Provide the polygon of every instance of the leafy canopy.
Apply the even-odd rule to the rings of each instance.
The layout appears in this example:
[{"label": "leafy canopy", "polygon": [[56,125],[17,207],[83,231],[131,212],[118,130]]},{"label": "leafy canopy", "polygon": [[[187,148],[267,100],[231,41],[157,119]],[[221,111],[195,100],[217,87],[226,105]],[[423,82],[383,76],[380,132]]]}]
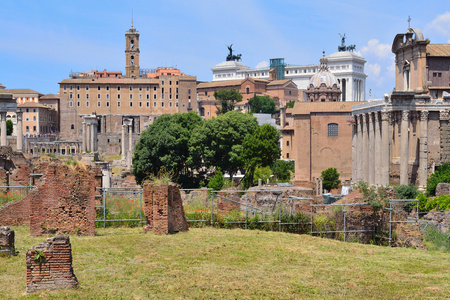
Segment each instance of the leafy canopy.
[{"label": "leafy canopy", "polygon": [[272,167],[273,174],[278,182],[287,182],[289,181],[291,177],[291,173],[294,173],[294,161],[293,161],[276,160]]},{"label": "leafy canopy", "polygon": [[256,96],[255,94],[255,96],[250,99],[249,99],[248,103],[250,106],[250,112],[253,113],[257,113],[274,114],[276,110],[276,105],[275,101],[268,96]]},{"label": "leafy canopy", "polygon": [[218,109],[218,114],[224,114],[230,111],[234,111],[235,103],[242,101],[242,95],[238,92],[240,91],[232,90],[221,90],[219,91],[215,91],[214,94],[215,99],[219,101],[221,105],[221,109]]},{"label": "leafy canopy", "polygon": [[338,173],[336,168],[329,168],[321,172],[321,176],[323,177],[323,188],[329,191],[332,189],[337,188],[341,181],[339,179],[340,174]]},{"label": "leafy canopy", "polygon": [[11,120],[7,120],[6,122],[7,128],[6,127],[7,131],[7,135],[11,135],[13,131],[13,122]]},{"label": "leafy canopy", "polygon": [[437,169],[427,180],[426,195],[429,196],[435,196],[435,194],[436,188],[438,183],[450,183],[450,163],[445,163],[437,167]]}]

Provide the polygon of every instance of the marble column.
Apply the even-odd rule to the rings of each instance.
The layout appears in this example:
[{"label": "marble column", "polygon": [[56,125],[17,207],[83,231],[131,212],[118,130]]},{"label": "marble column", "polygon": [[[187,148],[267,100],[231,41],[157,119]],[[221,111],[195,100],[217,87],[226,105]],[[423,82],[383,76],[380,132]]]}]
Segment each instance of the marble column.
[{"label": "marble column", "polygon": [[402,112],[401,127],[401,131],[400,154],[400,185],[409,185],[409,174],[408,176],[409,170],[409,134],[410,112],[406,110]]},{"label": "marble column", "polygon": [[132,135],[132,129],[133,123],[129,124],[131,125],[128,125],[129,144],[129,146],[127,156],[127,168],[130,169],[131,169],[132,161]]},{"label": "marble column", "polygon": [[106,116],[104,116],[106,115],[102,116],[101,123],[102,121],[101,126],[101,133],[106,134]]},{"label": "marble column", "polygon": [[379,112],[375,112],[374,116],[375,136],[375,148],[374,146],[375,154],[375,184],[380,186],[381,182],[381,126]]},{"label": "marble column", "polygon": [[357,181],[363,181],[363,128],[364,124],[363,119],[363,115],[359,115],[357,119],[358,119],[358,141],[357,168],[357,172],[358,178],[357,176]]},{"label": "marble column", "polygon": [[353,120],[352,129],[352,181],[354,182],[358,181],[356,180],[357,176],[357,145],[358,141],[357,140],[357,121],[356,123],[357,118],[356,116],[352,116],[352,122]]},{"label": "marble column", "polygon": [[419,152],[419,188],[425,189],[427,183],[428,171],[428,119],[429,111],[420,111],[420,129]]},{"label": "marble column", "polygon": [[368,170],[369,174],[368,181],[371,185],[375,184],[375,156],[374,149],[375,145],[374,132],[373,113],[369,113],[368,116],[368,138],[369,144],[368,149],[369,159],[368,166],[369,166]]},{"label": "marble column", "polygon": [[363,177],[363,181],[369,181],[369,153],[368,132],[368,118],[367,114],[364,114],[363,117],[363,150],[362,163]]},{"label": "marble column", "polygon": [[88,151],[92,151],[91,146],[91,141],[90,143],[91,137],[91,124],[89,123],[85,124],[87,125],[86,132],[87,133],[86,136],[86,149],[87,153]]},{"label": "marble column", "polygon": [[383,186],[389,186],[390,159],[390,146],[389,141],[390,137],[389,130],[389,126],[390,112],[386,111],[382,111],[381,114],[381,158],[380,162],[381,170],[381,177],[380,184]]},{"label": "marble column", "polygon": [[7,112],[0,112],[1,122],[0,128],[1,132],[0,137],[0,142],[1,140],[0,146],[7,146],[7,133],[6,116]]},{"label": "marble column", "polygon": [[86,122],[83,122],[82,125],[82,150],[80,151],[85,152],[87,151],[86,142]]},{"label": "marble column", "polygon": [[17,122],[17,127],[16,125],[17,131],[17,151],[23,152],[23,123],[22,125],[23,117],[23,113],[22,111],[18,112],[20,111],[16,112]]},{"label": "marble column", "polygon": [[125,144],[126,140],[126,133],[127,125],[123,124],[122,127],[122,134],[121,145],[122,151],[121,156],[121,160],[124,161],[126,160],[126,148]]}]

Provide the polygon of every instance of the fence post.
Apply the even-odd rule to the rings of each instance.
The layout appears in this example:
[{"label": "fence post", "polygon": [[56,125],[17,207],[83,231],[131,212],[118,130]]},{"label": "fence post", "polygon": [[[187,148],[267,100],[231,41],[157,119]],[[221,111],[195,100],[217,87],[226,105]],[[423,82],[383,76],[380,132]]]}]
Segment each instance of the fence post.
[{"label": "fence post", "polygon": [[282,202],[282,198],[280,198],[279,205],[279,232],[281,232],[281,212]]},{"label": "fence post", "polygon": [[101,189],[102,193],[102,198],[103,214],[103,224],[105,229],[106,226],[106,199],[105,194],[106,196],[106,192],[104,188]]},{"label": "fence post", "polygon": [[140,227],[144,226],[141,224],[143,224],[142,215],[143,207],[142,203],[143,197],[143,190],[142,187],[139,191],[140,205]]},{"label": "fence post", "polygon": [[419,201],[420,200],[416,199],[416,220],[417,228],[419,231]]},{"label": "fence post", "polygon": [[247,221],[248,214],[248,210],[247,203],[248,205],[247,201],[248,203],[247,198],[248,193],[246,190],[245,195],[245,229],[247,229],[248,225],[247,226],[248,219]]},{"label": "fence post", "polygon": [[389,201],[389,213],[390,217],[389,226],[389,245],[391,248],[392,232],[392,208],[391,201]]},{"label": "fence post", "polygon": [[310,214],[311,230],[310,234],[312,237],[313,233],[313,217],[312,202],[312,198],[310,201]]},{"label": "fence post", "polygon": [[214,217],[213,212],[213,198],[214,194],[212,189],[211,191],[210,200],[211,216],[210,226],[213,226],[213,221]]},{"label": "fence post", "polygon": [[344,212],[344,243],[346,240],[346,207],[344,204],[343,214]]}]

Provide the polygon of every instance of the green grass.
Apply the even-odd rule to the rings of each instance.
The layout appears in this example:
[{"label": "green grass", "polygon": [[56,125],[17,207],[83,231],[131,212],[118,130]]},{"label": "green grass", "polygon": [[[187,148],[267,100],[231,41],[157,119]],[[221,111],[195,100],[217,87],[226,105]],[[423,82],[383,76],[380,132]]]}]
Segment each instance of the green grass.
[{"label": "green grass", "polygon": [[29,296],[25,294],[26,277],[25,250],[43,241],[46,237],[30,238],[28,227],[13,227],[16,233],[16,247],[20,254],[12,258],[0,257],[0,299],[28,298],[35,299],[41,298],[52,299],[70,298],[77,299],[307,299],[311,298],[330,299],[423,299],[446,299],[450,294],[450,254],[402,248],[391,248],[343,242],[315,237],[285,233],[235,229],[231,230],[210,228],[192,229],[188,232],[167,236],[158,236],[151,234],[143,234],[141,228],[116,228],[96,229],[96,236],[88,237],[71,236],[74,271],[81,285],[78,289],[40,292]]}]

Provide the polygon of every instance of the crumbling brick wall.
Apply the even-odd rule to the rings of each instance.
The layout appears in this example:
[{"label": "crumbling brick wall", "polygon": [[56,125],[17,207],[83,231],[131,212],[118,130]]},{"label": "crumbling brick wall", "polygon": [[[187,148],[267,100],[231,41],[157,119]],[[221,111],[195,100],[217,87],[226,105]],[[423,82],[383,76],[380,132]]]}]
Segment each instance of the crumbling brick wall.
[{"label": "crumbling brick wall", "polygon": [[171,234],[188,230],[188,225],[186,220],[180,193],[179,188],[173,185],[154,185],[146,181],[143,186],[143,207],[144,215],[146,216],[148,225],[155,234]]},{"label": "crumbling brick wall", "polygon": [[94,235],[95,225],[95,190],[96,186],[95,173],[92,169],[88,168],[69,166],[64,164],[53,163],[49,164],[46,172],[36,190],[27,197],[31,197],[30,231],[33,236],[50,233],[64,233],[84,235]]},{"label": "crumbling brick wall", "polygon": [[8,227],[0,227],[0,251],[10,254],[15,254],[15,245],[14,247],[15,239],[15,234],[13,230],[12,230]]},{"label": "crumbling brick wall", "polygon": [[29,225],[30,221],[31,205],[31,199],[29,195],[21,200],[8,203],[1,207],[0,208],[0,225],[8,225],[12,226],[21,225]]},{"label": "crumbling brick wall", "polygon": [[[30,293],[41,290],[71,288],[79,285],[78,281],[73,271],[72,264],[72,253],[70,240],[68,236],[62,235],[53,237],[27,251],[26,256],[27,276],[26,292]],[[43,256],[38,255],[43,253]]]},{"label": "crumbling brick wall", "polygon": [[237,192],[220,192],[218,193],[217,202],[217,209],[219,214],[226,214],[232,211],[236,210],[240,210],[240,202],[241,200]]}]

